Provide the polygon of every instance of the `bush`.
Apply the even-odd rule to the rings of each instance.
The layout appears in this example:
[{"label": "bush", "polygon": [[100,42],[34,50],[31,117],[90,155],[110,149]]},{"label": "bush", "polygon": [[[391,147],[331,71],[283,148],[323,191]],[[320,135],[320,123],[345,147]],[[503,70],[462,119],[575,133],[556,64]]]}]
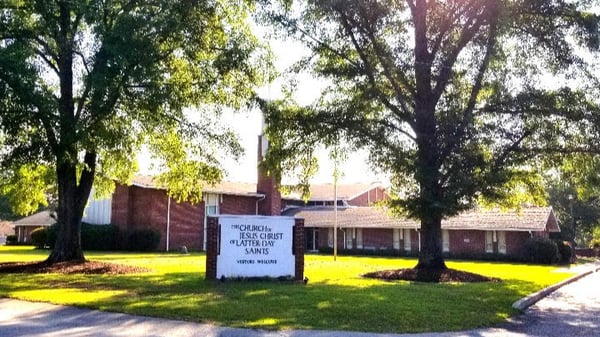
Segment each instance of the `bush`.
[{"label": "bush", "polygon": [[95,250],[104,251],[115,250],[117,247],[118,227],[115,225],[100,225],[82,224],[81,238],[83,250]]},{"label": "bush", "polygon": [[43,227],[41,228],[37,228],[32,231],[30,235],[31,237],[31,243],[32,243],[37,247],[35,248],[42,249],[48,247],[48,228]]},{"label": "bush", "polygon": [[6,244],[9,245],[15,245],[17,242],[17,236],[15,235],[7,235],[6,238]]},{"label": "bush", "polygon": [[50,249],[53,249],[57,238],[58,232],[58,225],[56,224],[54,224],[47,228],[47,244]]},{"label": "bush", "polygon": [[559,252],[560,257],[559,262],[561,264],[568,264],[572,262],[572,258],[574,257],[574,252],[569,242],[560,240],[555,241]]},{"label": "bush", "polygon": [[159,231],[152,229],[136,229],[128,232],[126,236],[125,244],[124,249],[131,251],[153,251],[157,250],[161,238],[161,234]]},{"label": "bush", "polygon": [[[116,241],[117,243],[118,227],[114,225],[93,225],[83,223],[81,230],[81,237],[82,249],[87,250],[99,250],[103,251],[114,250],[117,248]],[[58,232],[58,225],[53,225],[48,227],[46,233],[46,247],[54,248]]]},{"label": "bush", "polygon": [[525,250],[529,261],[534,263],[547,264],[553,264],[559,261],[560,257],[558,248],[556,243],[548,238],[540,237],[535,237],[527,240],[525,244]]}]

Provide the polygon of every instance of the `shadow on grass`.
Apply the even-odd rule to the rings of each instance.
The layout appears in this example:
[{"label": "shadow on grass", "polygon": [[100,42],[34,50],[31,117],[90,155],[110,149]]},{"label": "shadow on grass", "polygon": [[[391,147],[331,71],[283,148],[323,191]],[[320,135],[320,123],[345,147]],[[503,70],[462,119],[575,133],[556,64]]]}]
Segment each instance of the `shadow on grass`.
[{"label": "shadow on grass", "polygon": [[0,282],[0,294],[14,296],[43,288],[79,289],[83,292],[92,292],[96,289],[124,291],[122,293],[86,302],[83,306],[103,310],[202,322],[213,322],[220,325],[235,327],[272,329],[316,329],[403,333],[414,332],[461,330],[493,325],[502,322],[509,316],[516,313],[511,307],[511,303],[523,295],[523,289],[535,288],[534,284],[522,281],[510,280],[504,282],[461,284],[427,284],[400,282],[388,283],[376,283],[365,286],[355,286],[313,283],[306,285],[289,282],[224,281],[204,281],[204,273],[193,272],[178,272],[163,274],[145,274],[112,276],[60,275],[4,275]]}]

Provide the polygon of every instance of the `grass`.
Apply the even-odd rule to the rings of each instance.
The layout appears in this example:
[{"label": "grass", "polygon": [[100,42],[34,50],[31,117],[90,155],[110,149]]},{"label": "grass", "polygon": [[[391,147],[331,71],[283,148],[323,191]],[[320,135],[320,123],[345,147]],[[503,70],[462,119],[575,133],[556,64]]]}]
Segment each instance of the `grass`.
[{"label": "grass", "polygon": [[[569,277],[569,273],[557,272],[557,267],[503,263],[448,261],[448,267],[500,278],[504,281],[495,283],[447,284],[428,284],[404,282],[387,282],[371,279],[362,279],[360,275],[370,271],[411,267],[417,263],[414,259],[404,258],[354,257],[342,256],[335,263],[331,256],[309,255],[305,257],[305,274],[309,279],[307,286],[289,282],[223,282],[205,281],[205,255],[200,253],[187,255],[154,253],[147,254],[86,252],[87,259],[141,266],[151,268],[154,272],[142,274],[117,275],[2,274],[0,278],[0,297],[6,297],[71,305],[102,310],[203,322],[233,327],[276,329],[315,329],[402,333],[461,330],[498,324],[517,312],[510,305],[521,297]],[[0,262],[43,260],[49,252],[28,247],[0,247]]]}]

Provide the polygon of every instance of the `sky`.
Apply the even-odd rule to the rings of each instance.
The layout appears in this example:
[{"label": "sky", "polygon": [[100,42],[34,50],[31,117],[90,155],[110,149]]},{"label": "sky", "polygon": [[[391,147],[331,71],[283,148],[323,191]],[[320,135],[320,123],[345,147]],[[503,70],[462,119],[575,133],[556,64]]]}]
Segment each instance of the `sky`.
[{"label": "sky", "polygon": [[[262,127],[262,116],[259,110],[243,111],[229,111],[225,110],[220,121],[235,130],[245,151],[244,155],[237,162],[232,159],[222,162],[226,173],[224,180],[234,182],[242,182],[255,183],[257,179],[257,153],[258,137],[261,133]],[[342,164],[341,176],[338,180],[339,183],[356,183],[387,182],[385,176],[375,174],[367,162],[367,153],[363,151],[359,151],[349,154],[347,161]],[[275,55],[274,65],[279,73],[284,74],[289,67],[308,52],[300,43],[293,41],[270,40],[271,47]],[[297,77],[298,85],[294,94],[294,98],[299,104],[304,105],[312,103],[319,95],[323,85],[309,75],[305,74]],[[312,183],[333,183],[333,164],[328,158],[328,151],[322,150],[317,153],[320,168]],[[258,90],[259,96],[269,99],[283,98],[282,89],[284,82],[281,78]],[[152,174],[149,156],[144,150],[138,157],[141,174]],[[283,184],[294,184],[293,180],[284,178]],[[264,36],[259,27],[257,34]]]},{"label": "sky", "polygon": [[[225,114],[223,121],[232,126],[237,132],[245,149],[245,154],[237,164],[233,161],[226,163],[225,167],[229,174],[225,180],[243,182],[256,182],[257,172],[257,151],[258,137],[262,129],[262,114],[257,110]],[[342,164],[342,175],[337,182],[344,183],[358,183],[385,182],[386,178],[382,175],[375,174],[367,162],[368,154],[364,151],[358,151],[349,155],[348,160]],[[274,65],[280,74],[284,74],[288,68],[302,57],[307,55],[308,51],[298,42],[289,40],[285,41],[272,39],[269,42],[275,55]],[[294,78],[299,82],[293,98],[301,105],[308,105],[318,98],[324,85],[313,78],[308,74],[302,74]],[[320,169],[311,183],[333,183],[334,164],[328,159],[328,153],[325,149],[317,153]],[[259,95],[264,98],[271,99],[278,99],[283,97],[281,88],[285,84],[281,78],[259,90]],[[287,180],[285,184],[295,182]],[[258,34],[263,35],[259,28]]]}]

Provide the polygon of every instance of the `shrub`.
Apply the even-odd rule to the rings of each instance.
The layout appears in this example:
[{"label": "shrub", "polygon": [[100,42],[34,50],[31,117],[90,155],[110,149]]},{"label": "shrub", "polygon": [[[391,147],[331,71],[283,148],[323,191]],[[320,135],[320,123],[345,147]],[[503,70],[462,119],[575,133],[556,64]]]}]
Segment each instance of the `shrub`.
[{"label": "shrub", "polygon": [[37,247],[35,248],[42,249],[48,247],[48,234],[47,236],[48,229],[44,227],[40,228],[37,228],[32,231],[30,235],[31,237],[31,242]]},{"label": "shrub", "polygon": [[7,235],[6,238],[6,244],[9,245],[13,245],[17,243],[17,236],[15,235]]},{"label": "shrub", "polygon": [[156,251],[160,242],[161,236],[159,231],[152,229],[136,229],[128,232],[126,236],[125,245],[125,250],[136,251]]},{"label": "shrub", "polygon": [[535,237],[527,240],[525,244],[525,250],[528,258],[530,262],[544,264],[553,264],[559,261],[560,256],[558,248],[556,243],[548,238],[540,237]]},{"label": "shrub", "polygon": [[557,246],[559,253],[560,256],[559,263],[564,264],[568,264],[572,262],[572,258],[574,257],[574,252],[569,242],[560,240],[555,241],[555,242]]},{"label": "shrub", "polygon": [[53,249],[57,238],[58,232],[58,225],[56,224],[54,224],[47,228],[47,244],[50,249]]},{"label": "shrub", "polygon": [[83,250],[98,250],[102,251],[115,250],[117,247],[116,243],[118,234],[118,227],[115,225],[100,225],[82,224],[81,238]]},{"label": "shrub", "polygon": [[[114,225],[93,225],[83,223],[81,230],[81,238],[82,248],[85,250],[115,250],[117,247],[116,243],[117,241],[118,228]],[[52,249],[55,244],[58,232],[58,225],[53,225],[48,227],[46,233],[46,246]]]}]

